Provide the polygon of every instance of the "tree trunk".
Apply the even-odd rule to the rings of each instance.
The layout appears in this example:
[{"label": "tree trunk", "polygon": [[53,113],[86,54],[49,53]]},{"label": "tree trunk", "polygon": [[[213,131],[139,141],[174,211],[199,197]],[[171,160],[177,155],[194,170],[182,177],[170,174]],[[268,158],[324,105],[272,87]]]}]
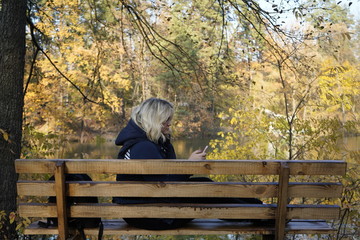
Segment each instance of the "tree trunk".
[{"label": "tree trunk", "polygon": [[[0,211],[4,209],[8,217],[10,212],[16,211],[16,182],[17,178],[14,166],[14,160],[20,157],[21,148],[23,104],[24,100],[23,93],[24,65],[25,57],[25,36],[26,14],[26,0],[1,0],[0,3],[0,94],[0,188]],[[8,219],[0,230],[0,239],[16,239],[14,226],[17,224],[10,224]]]}]

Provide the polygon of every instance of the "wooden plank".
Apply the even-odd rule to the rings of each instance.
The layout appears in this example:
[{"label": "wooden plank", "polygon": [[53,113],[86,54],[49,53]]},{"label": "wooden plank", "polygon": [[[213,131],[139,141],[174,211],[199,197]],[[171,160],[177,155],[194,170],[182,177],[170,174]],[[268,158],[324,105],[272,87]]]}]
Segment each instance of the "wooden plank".
[{"label": "wooden plank", "polygon": [[343,185],[340,183],[297,183],[291,182],[289,183],[288,192],[288,197],[295,198],[304,198],[302,197],[311,198],[340,198],[342,195],[343,189]]},{"label": "wooden plank", "polygon": [[[108,204],[79,204],[70,207],[69,217],[94,217],[92,216],[108,218],[139,217],[157,217],[172,218],[175,216],[179,218],[233,218],[266,219],[273,219],[275,215],[275,205],[250,205],[228,204],[224,205],[220,204],[141,204],[128,205]],[[22,217],[56,217],[56,207],[54,204],[24,203],[19,205],[19,210]]]},{"label": "wooden plank", "polygon": [[[111,182],[105,181],[101,182],[89,181],[75,181],[73,182],[67,182],[66,187],[68,191],[66,196],[92,196],[107,197],[120,196],[127,197],[131,196],[148,197],[275,197],[277,190],[277,183],[242,183],[228,182],[224,183],[216,182],[198,182],[194,183],[190,182]],[[18,195],[31,196],[55,196],[54,182],[50,181],[20,181],[17,183]]]},{"label": "wooden plank", "polygon": [[340,215],[340,207],[336,205],[288,205],[288,208],[287,219],[321,219],[326,220],[339,219]]},{"label": "wooden plank", "polygon": [[[84,181],[80,182],[67,183],[66,187],[68,190],[67,195],[76,196],[97,196],[101,197],[124,196],[157,197],[163,196],[170,197],[253,197],[257,198],[268,197],[277,197],[277,183],[273,182],[269,183],[249,183],[227,182],[221,183],[217,182],[213,183],[206,182],[202,183],[162,182],[97,182],[90,182]],[[339,183],[289,183],[289,197],[326,198],[330,198],[341,197],[342,191],[342,185]],[[23,196],[55,196],[54,182],[50,181],[18,181],[17,186],[18,195]]]},{"label": "wooden plank", "polygon": [[[246,161],[220,160],[216,161],[210,160],[167,160],[159,159],[139,160],[109,159],[105,160],[99,159],[63,159],[66,161],[67,173],[102,173],[115,174],[119,173],[126,174],[241,174],[277,174],[277,167],[279,163],[275,161],[262,161],[258,160],[254,161]],[[30,160],[26,159],[18,159],[16,162],[16,171],[19,173],[47,173],[52,172],[56,159],[34,159]]]},{"label": "wooden plank", "polygon": [[[120,196],[127,197],[135,196],[144,197],[252,197],[256,198],[273,197],[277,197],[278,193],[278,187],[276,182],[264,183],[226,182],[205,182],[201,183],[181,182],[85,182],[83,183],[73,183],[68,185],[69,195],[74,196],[95,196],[107,197]],[[330,198],[341,197],[342,191],[342,185],[339,183],[289,183],[289,197]],[[34,187],[33,191],[36,191],[36,187]],[[31,191],[28,187],[26,191]]]},{"label": "wooden plank", "polygon": [[148,204],[141,206],[137,204],[131,205],[120,205],[116,206],[112,205],[105,205],[101,207],[94,205],[85,204],[83,205],[78,205],[70,207],[70,217],[91,217],[94,215],[105,218],[119,218],[120,215],[123,218],[129,217],[138,218],[174,218],[175,215],[178,218],[205,218],[242,219],[273,219],[275,216],[275,210],[274,205],[256,204],[251,205],[249,204]]},{"label": "wooden plank", "polygon": [[15,162],[15,168],[17,173],[51,173],[51,174],[55,172],[56,165],[56,161],[60,161],[61,160],[47,159],[16,159]]},{"label": "wooden plank", "polygon": [[[161,213],[165,212],[164,217],[171,217],[176,216],[180,218],[186,218],[190,215],[195,218],[219,218],[262,219],[275,219],[275,209],[276,205],[272,204],[265,204],[260,207],[255,208],[250,205],[241,206],[234,204],[212,209],[208,207],[215,207],[215,204],[196,204],[183,204],[179,207],[169,204],[163,204],[163,206],[149,205],[127,205],[105,204],[83,204],[71,207],[71,216],[76,217],[102,217],[109,218],[132,217],[147,217],[153,214],[153,217],[162,217]],[[340,207],[331,205],[288,205],[287,219],[338,219],[340,212]],[[19,210],[22,217],[57,217],[55,204],[25,203],[19,205]],[[252,211],[258,212],[254,215]]]},{"label": "wooden plank", "polygon": [[[215,219],[198,219],[194,220],[183,228],[174,230],[170,230],[154,231],[138,229],[130,226],[120,219],[115,219],[113,220],[103,220],[104,228],[104,235],[184,235],[210,235],[233,234],[244,234],[248,233],[257,234],[271,234],[274,230],[274,226],[270,225],[255,224],[252,222],[227,222]],[[304,220],[300,221],[292,221],[286,224],[286,229],[287,233],[294,234],[306,233],[313,234],[322,234],[335,233],[335,229],[331,228],[325,221],[313,221]],[[35,222],[26,228],[24,234],[27,235],[44,235],[42,234],[54,235],[58,234],[58,230],[54,227],[44,228],[39,227],[38,222]],[[84,230],[86,235],[98,235],[98,228],[87,228]]]},{"label": "wooden plank", "polygon": [[56,196],[57,216],[58,220],[59,238],[62,240],[66,240],[68,233],[67,212],[66,199],[65,178],[65,166],[64,162],[58,161],[56,164],[55,172],[54,177],[55,175],[55,188]]},{"label": "wooden plank", "polygon": [[17,182],[17,192],[19,196],[55,196],[55,182],[53,181],[24,181],[22,180]]},{"label": "wooden plank", "polygon": [[287,212],[288,196],[288,185],[290,170],[289,166],[285,162],[281,164],[281,165],[279,181],[278,204],[276,211],[276,215],[275,234],[275,238],[276,240],[280,240],[284,239],[285,235],[285,228]]},{"label": "wooden plank", "polygon": [[130,197],[132,196],[147,197],[235,197],[272,197],[276,196],[277,188],[277,183],[230,183],[208,182],[197,183],[185,182],[124,182],[108,182],[96,183],[88,184],[69,184],[69,194],[73,196],[90,196],[94,195],[108,197],[117,196]]},{"label": "wooden plank", "polygon": [[[130,205],[102,204],[79,204],[70,208],[70,215],[73,217],[99,217],[110,218],[133,217],[167,217],[171,218],[175,216],[181,218],[204,218],[259,219],[275,219],[275,211],[276,205],[270,204],[256,205],[256,208],[252,205],[248,205],[230,204],[226,205],[206,204],[179,204],[179,206],[172,204],[163,204],[162,206],[154,204],[142,205],[138,204]],[[288,205],[287,219],[338,219],[340,212],[340,207],[331,205]],[[52,204],[47,204],[28,203],[18,205],[22,217],[56,217],[56,207]]]},{"label": "wooden plank", "polygon": [[38,217],[42,218],[53,217],[57,217],[57,211],[56,204],[48,203],[20,203],[18,206],[18,210],[21,217]]},{"label": "wooden plank", "polygon": [[[286,162],[290,165],[290,175],[344,175],[346,170],[346,162],[342,161],[324,161],[320,160],[314,161],[302,161],[262,160],[169,160],[157,159],[153,160],[131,160],[109,159],[105,160],[101,159],[66,159],[66,173],[102,173],[115,174],[119,173],[126,174],[226,174],[269,175],[278,175],[278,168],[281,162]],[[57,160],[39,159],[27,160],[29,159],[18,159],[15,163],[17,173],[52,173]]]},{"label": "wooden plank", "polygon": [[290,175],[338,175],[343,176],[347,173],[346,172],[347,165],[345,161],[329,160],[320,160],[312,161],[304,160],[306,161],[294,160],[290,160],[292,161],[287,161],[287,163],[290,169]]}]

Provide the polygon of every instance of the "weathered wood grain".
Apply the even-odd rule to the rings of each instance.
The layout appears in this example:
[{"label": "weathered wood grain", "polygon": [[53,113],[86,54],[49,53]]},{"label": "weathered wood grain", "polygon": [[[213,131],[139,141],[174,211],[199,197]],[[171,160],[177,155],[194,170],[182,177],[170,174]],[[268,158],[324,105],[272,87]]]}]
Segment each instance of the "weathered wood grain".
[{"label": "weathered wood grain", "polygon": [[[166,160],[160,159],[150,160],[138,160],[110,159],[106,160],[102,159],[97,160],[85,159],[65,159],[66,165],[65,173],[96,173],[119,174],[232,174],[261,175],[278,175],[281,162],[288,162],[290,169],[290,175],[345,175],[346,163],[342,161],[337,161],[333,160],[325,161],[318,160],[314,161],[307,160],[303,161],[261,160],[200,160],[196,161],[192,160]],[[50,173],[54,172],[56,159],[52,160],[46,159],[18,159],[15,163],[17,173]],[[326,163],[331,162],[331,164]]]},{"label": "weathered wood grain", "polygon": [[[140,218],[155,217],[174,218],[175,215],[178,218],[218,218],[241,219],[275,219],[275,211],[276,205],[270,204],[257,205],[239,204],[153,204],[135,205],[97,204],[79,204],[71,207],[69,211],[69,216],[74,217],[92,217],[115,218],[122,218],[127,217]],[[338,219],[340,211],[339,206],[320,205],[287,205],[287,219]],[[24,217],[56,217],[56,206],[53,204],[43,204],[29,203],[19,205],[19,210]]]},{"label": "weathered wood grain", "polygon": [[[132,196],[147,197],[159,197],[163,196],[168,197],[254,197],[258,198],[271,197],[277,197],[278,187],[277,182],[265,183],[256,183],[216,182],[212,183],[208,182],[199,183],[181,182],[125,182],[87,182],[67,182],[67,195],[76,196],[91,196],[108,197],[119,196],[128,197]],[[288,191],[289,197],[299,197],[315,198],[319,197],[333,198],[340,197],[342,193],[342,185],[338,183],[289,183],[289,187]],[[54,183],[45,181],[19,181],[17,185],[17,190],[19,195],[32,196],[55,196]]]}]

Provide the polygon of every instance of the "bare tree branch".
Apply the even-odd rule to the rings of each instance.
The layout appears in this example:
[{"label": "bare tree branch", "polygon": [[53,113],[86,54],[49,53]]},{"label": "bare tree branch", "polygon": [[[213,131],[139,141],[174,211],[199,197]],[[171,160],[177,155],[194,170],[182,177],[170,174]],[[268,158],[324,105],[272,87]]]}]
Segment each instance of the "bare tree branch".
[{"label": "bare tree branch", "polygon": [[[165,56],[164,51],[169,52],[180,64],[177,66],[181,67],[183,63],[179,55],[169,49],[169,48],[162,45],[158,38],[168,43],[176,48],[186,59],[190,60],[191,64],[184,63],[195,71],[191,72],[196,76],[195,80],[196,80],[201,92],[204,93],[203,87],[199,79],[198,72],[202,73],[203,71],[201,67],[195,60],[191,58],[181,46],[167,39],[157,32],[141,14],[128,3],[124,0],[120,0],[121,4],[128,10],[129,14],[133,21],[130,21],[135,24],[141,35],[146,41],[145,42],[146,45],[151,54],[174,73],[174,71],[179,73],[178,77],[183,80],[182,78],[182,74],[188,75],[188,73],[181,69],[180,69],[171,61]],[[154,52],[151,46],[155,47],[159,51],[160,56]],[[195,96],[199,98],[196,92],[190,84],[191,89],[195,94]],[[149,39],[151,35],[152,39]],[[204,78],[206,78],[204,73]]]},{"label": "bare tree branch", "polygon": [[35,64],[38,54],[40,50],[39,48],[36,48],[35,53],[34,52],[33,57],[30,68],[29,73],[28,79],[27,79],[25,88],[23,94],[25,96],[31,79],[32,77],[33,72]]}]

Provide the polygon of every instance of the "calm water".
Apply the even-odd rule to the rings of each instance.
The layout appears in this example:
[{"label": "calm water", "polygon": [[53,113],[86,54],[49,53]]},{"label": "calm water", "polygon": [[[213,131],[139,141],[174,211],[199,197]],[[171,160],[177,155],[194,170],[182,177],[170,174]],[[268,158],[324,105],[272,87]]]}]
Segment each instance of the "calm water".
[{"label": "calm water", "polygon": [[[105,141],[107,142],[91,143],[71,143],[59,153],[59,158],[66,158],[73,159],[82,158],[87,159],[91,158],[98,159],[108,159],[117,158],[117,154],[120,148],[120,147],[115,145],[113,141]],[[179,159],[188,158],[190,154],[194,151],[198,149],[202,149],[209,144],[210,139],[180,139],[172,141],[176,152]],[[345,139],[344,143],[348,151],[360,151],[360,136],[355,137],[349,137]],[[208,152],[212,151],[209,147]],[[355,163],[359,165],[359,162]]]}]

